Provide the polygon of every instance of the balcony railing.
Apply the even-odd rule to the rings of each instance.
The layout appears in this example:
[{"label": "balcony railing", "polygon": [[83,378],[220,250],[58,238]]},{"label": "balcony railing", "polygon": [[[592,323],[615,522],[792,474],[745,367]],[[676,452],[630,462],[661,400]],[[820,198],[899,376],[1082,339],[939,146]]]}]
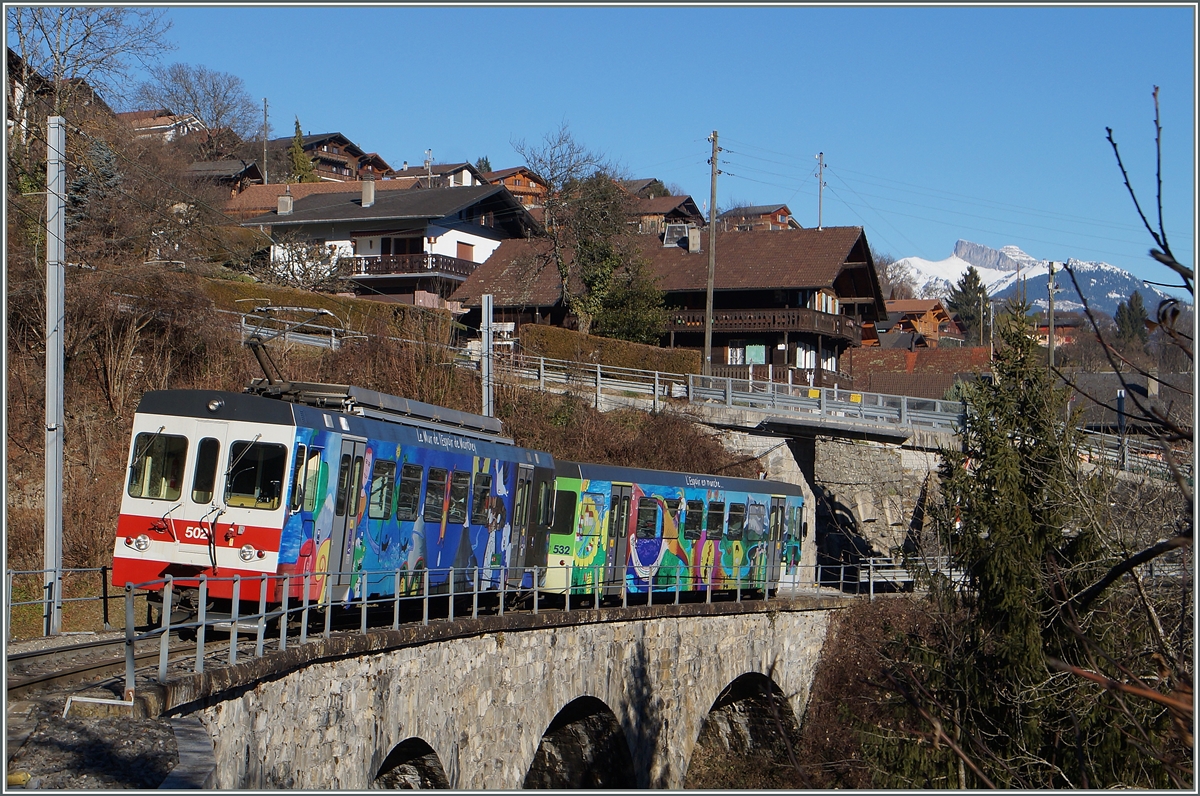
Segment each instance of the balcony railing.
[{"label": "balcony railing", "polygon": [[352,276],[374,276],[416,274],[438,274],[464,278],[469,276],[479,265],[471,261],[445,255],[424,253],[420,254],[369,256],[347,256],[340,258],[339,263],[348,264]]},{"label": "balcony railing", "polygon": [[[757,309],[715,310],[713,314],[713,330],[717,332],[728,332],[735,333],[765,331],[807,332],[842,338],[861,345],[861,328],[856,320],[848,316],[820,312],[805,308],[785,308],[781,309]],[[705,324],[705,312],[701,310],[689,310],[670,314],[667,331],[703,331]]]}]

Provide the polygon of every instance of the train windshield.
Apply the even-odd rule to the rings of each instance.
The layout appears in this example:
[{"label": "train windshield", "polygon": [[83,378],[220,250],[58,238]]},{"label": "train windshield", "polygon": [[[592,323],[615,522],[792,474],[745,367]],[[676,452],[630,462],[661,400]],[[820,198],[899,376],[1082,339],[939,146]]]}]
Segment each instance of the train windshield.
[{"label": "train windshield", "polygon": [[287,450],[284,445],[258,442],[237,441],[232,444],[230,450],[231,464],[226,478],[225,503],[233,507],[275,510],[281,505]]},{"label": "train windshield", "polygon": [[161,434],[161,430],[154,433],[143,432],[137,435],[134,446],[134,459],[131,465],[128,493],[131,497],[154,499],[176,500],[180,498],[188,441],[182,436]]}]

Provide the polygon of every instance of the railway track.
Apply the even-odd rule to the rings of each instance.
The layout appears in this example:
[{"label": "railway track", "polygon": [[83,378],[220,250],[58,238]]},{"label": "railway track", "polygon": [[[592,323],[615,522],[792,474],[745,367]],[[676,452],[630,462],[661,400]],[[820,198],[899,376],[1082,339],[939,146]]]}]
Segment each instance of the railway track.
[{"label": "railway track", "polygon": [[[115,638],[7,655],[6,694],[10,700],[32,691],[124,673],[125,662],[125,638]],[[135,645],[135,666],[157,664],[160,646],[158,639],[149,639]],[[168,657],[172,660],[195,652],[195,644],[174,640],[169,647]]]}]

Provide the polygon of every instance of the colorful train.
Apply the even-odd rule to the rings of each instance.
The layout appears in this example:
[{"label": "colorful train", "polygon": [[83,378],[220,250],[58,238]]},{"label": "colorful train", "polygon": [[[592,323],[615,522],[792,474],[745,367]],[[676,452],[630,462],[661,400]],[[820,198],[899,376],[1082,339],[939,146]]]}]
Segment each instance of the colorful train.
[{"label": "colorful train", "polygon": [[522,448],[502,436],[499,421],[350,386],[256,381],[242,393],[196,390],[154,391],[143,396],[134,419],[128,471],[114,547],[113,584],[148,584],[172,575],[178,605],[194,599],[201,575],[207,576],[210,600],[233,599],[232,575],[241,575],[240,600],[259,600],[264,582],[269,604],[303,599],[306,573],[310,602],[339,604],[430,590],[435,592],[532,588],[535,571],[541,591],[606,597],[651,591],[768,590],[800,559],[802,493],[798,486],[777,482],[555,461],[548,453]]}]

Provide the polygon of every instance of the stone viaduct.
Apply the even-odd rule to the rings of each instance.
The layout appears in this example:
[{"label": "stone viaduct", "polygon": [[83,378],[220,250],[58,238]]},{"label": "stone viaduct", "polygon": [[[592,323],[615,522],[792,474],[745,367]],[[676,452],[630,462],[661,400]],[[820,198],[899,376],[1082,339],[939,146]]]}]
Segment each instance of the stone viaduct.
[{"label": "stone viaduct", "polygon": [[847,598],[814,594],[781,599],[508,614],[333,636],[226,667],[171,679],[168,684],[140,691],[138,700],[167,715],[199,717],[214,742],[216,766],[209,783],[218,788],[360,789],[418,784],[463,789],[512,789],[526,787],[682,787],[707,718],[737,699],[774,693],[783,720],[795,727],[803,714],[832,612],[847,605]]}]

